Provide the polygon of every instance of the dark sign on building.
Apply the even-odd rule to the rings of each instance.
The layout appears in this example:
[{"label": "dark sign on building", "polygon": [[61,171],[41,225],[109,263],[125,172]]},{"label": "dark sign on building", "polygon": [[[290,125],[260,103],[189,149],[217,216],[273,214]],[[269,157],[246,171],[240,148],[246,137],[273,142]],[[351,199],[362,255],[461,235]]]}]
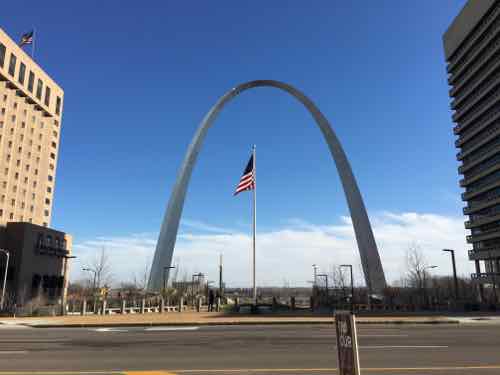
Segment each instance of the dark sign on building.
[{"label": "dark sign on building", "polygon": [[335,319],[337,343],[339,375],[360,375],[359,364],[359,359],[357,342],[357,338],[354,313],[346,312],[337,312],[335,315]]}]

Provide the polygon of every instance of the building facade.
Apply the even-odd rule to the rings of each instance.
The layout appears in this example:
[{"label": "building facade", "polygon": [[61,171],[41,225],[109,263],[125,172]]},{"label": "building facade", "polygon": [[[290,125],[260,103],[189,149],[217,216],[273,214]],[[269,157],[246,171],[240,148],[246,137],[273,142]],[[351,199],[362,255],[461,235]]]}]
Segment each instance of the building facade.
[{"label": "building facade", "polygon": [[469,259],[475,262],[476,272],[471,276],[480,286],[481,294],[483,298],[483,285],[494,286],[500,281],[500,53],[500,0],[469,0],[443,36],[448,76],[450,87],[451,107],[454,112],[452,118],[455,123],[453,131],[457,137],[455,144],[459,151],[456,156],[461,163],[458,171],[463,177],[460,181],[460,186],[464,188],[462,198],[466,205],[462,212],[469,217],[464,226],[471,231],[466,240],[470,246]]},{"label": "building facade", "polygon": [[[5,226],[0,226],[0,247],[9,251],[10,258],[7,276],[7,288],[6,309],[10,311],[15,303],[19,308],[18,313],[23,311],[29,313],[39,306],[61,303],[65,300],[68,280],[69,261],[71,257],[72,239],[70,235],[47,227],[21,222],[10,222]],[[1,270],[5,270],[5,257],[0,262]]]},{"label": "building facade", "polygon": [[7,282],[5,308],[10,310],[14,305],[20,312],[33,311],[34,306],[64,303],[68,279],[68,262],[71,257],[71,235],[50,228],[60,136],[64,93],[61,87],[50,78],[4,31],[0,28],[0,249],[6,250],[10,255],[8,267],[5,253],[0,253],[0,274],[3,280],[4,272],[7,272]]},{"label": "building facade", "polygon": [[61,125],[61,120],[64,94],[62,89],[12,40],[0,28],[0,225],[4,225],[8,222],[27,222],[43,226],[50,226]]}]

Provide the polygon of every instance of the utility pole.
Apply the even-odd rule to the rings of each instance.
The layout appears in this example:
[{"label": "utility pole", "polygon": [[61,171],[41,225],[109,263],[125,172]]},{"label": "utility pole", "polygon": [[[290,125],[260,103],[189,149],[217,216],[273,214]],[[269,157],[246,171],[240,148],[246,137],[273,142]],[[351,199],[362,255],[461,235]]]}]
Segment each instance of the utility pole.
[{"label": "utility pole", "polygon": [[9,262],[10,254],[8,251],[1,249],[0,248],[0,252],[1,252],[6,255],[6,263],[5,267],[3,283],[2,292],[0,303],[0,310],[3,310],[4,304],[5,295],[6,285],[8,270],[8,266]]},{"label": "utility pole", "polygon": [[451,255],[453,271],[454,285],[454,289],[455,303],[458,301],[459,297],[458,281],[457,277],[456,266],[455,255],[455,251],[451,249],[443,249],[444,252],[449,252]]},{"label": "utility pole", "polygon": [[341,267],[346,267],[350,268],[350,274],[351,292],[351,312],[355,311],[354,310],[354,294],[353,275],[353,268],[351,264],[345,264],[340,266]]}]

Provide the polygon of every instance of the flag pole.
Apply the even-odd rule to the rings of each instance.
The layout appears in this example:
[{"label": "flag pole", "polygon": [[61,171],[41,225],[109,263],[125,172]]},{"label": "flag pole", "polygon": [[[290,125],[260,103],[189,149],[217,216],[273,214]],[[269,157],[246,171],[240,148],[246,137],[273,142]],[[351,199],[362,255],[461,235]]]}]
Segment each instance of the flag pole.
[{"label": "flag pole", "polygon": [[35,27],[33,27],[33,34],[32,38],[34,39],[32,41],[31,56],[34,61],[35,49],[35,39],[37,34],[36,31]]},{"label": "flag pole", "polygon": [[252,277],[253,285],[253,303],[256,308],[257,302],[256,279],[256,147],[254,144],[252,151],[253,157],[253,185],[254,183],[253,190],[253,279]]}]

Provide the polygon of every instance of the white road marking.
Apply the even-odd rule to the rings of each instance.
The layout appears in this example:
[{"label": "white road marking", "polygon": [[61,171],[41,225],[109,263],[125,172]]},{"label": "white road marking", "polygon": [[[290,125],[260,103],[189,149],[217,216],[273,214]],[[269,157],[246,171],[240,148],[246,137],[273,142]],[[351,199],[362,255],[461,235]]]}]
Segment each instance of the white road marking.
[{"label": "white road marking", "polygon": [[24,350],[15,351],[17,350],[12,350],[10,351],[0,351],[0,355],[4,355],[17,354],[26,354],[29,352]]},{"label": "white road marking", "polygon": [[172,327],[174,326],[169,327],[163,326],[165,327],[156,327],[146,328],[145,331],[192,331],[197,330],[201,327],[196,326],[192,326],[184,327],[186,326]]},{"label": "white road marking", "polygon": [[360,334],[362,335],[358,335],[358,337],[407,337],[410,335],[402,334],[364,334],[366,335]]},{"label": "white road marking", "polygon": [[111,328],[99,328],[95,329],[91,329],[91,331],[100,332],[127,332],[129,331],[125,329]]},{"label": "white road marking", "polygon": [[54,343],[69,342],[72,340],[68,339],[34,339],[27,338],[23,339],[10,339],[0,340],[0,343],[50,343]]},{"label": "white road marking", "polygon": [[443,348],[447,348],[450,346],[442,345],[375,345],[371,346],[359,346],[360,349],[430,349]]}]

